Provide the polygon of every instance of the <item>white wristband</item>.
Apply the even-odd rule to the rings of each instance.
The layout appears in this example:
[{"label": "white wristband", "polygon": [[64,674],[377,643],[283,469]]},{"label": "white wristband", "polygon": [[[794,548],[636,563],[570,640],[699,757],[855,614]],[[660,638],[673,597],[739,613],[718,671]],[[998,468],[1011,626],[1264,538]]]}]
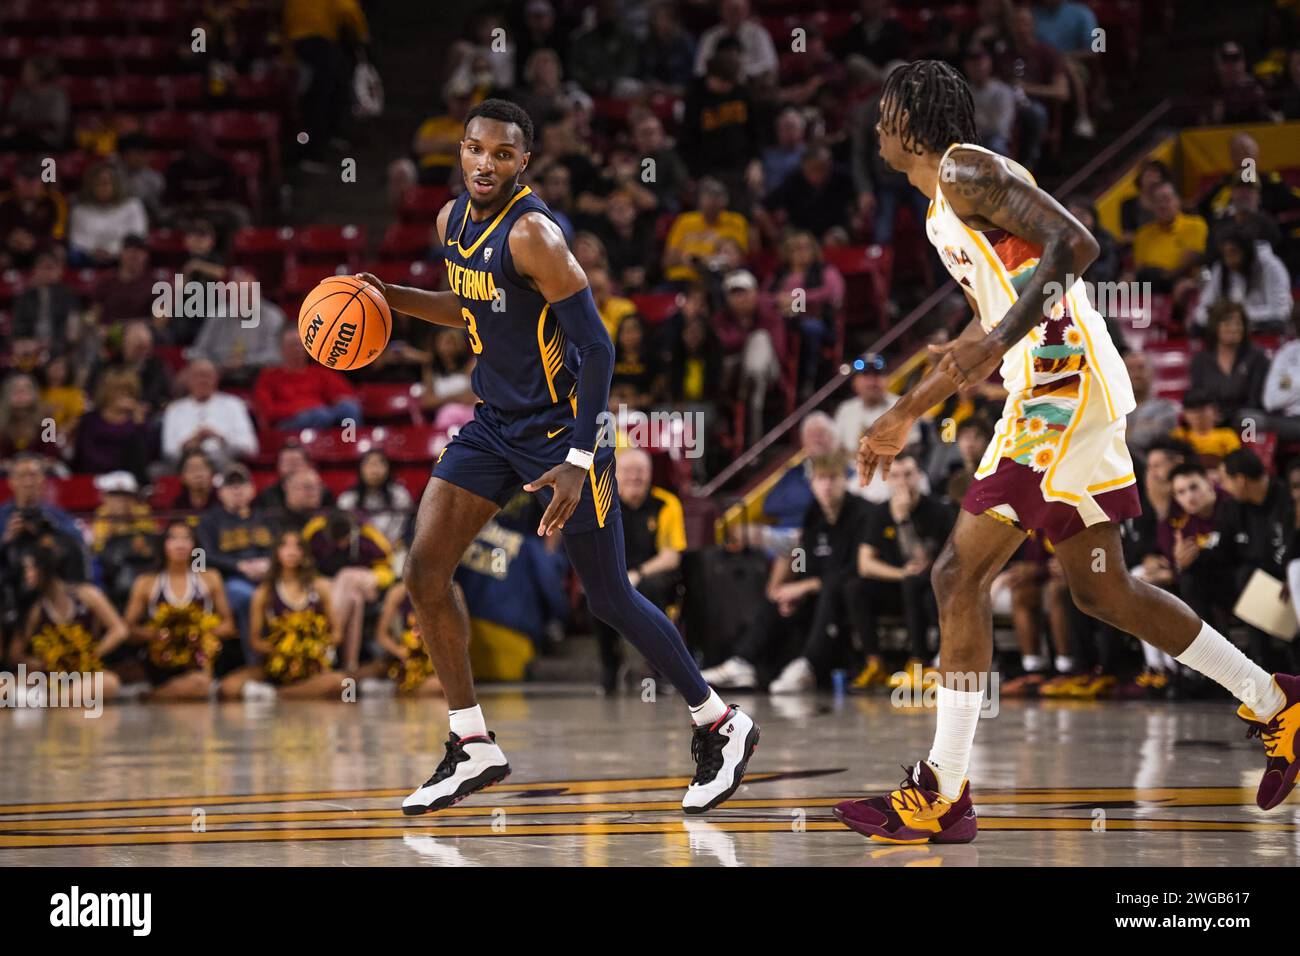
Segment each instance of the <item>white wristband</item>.
[{"label": "white wristband", "polygon": [[571,447],[565,459],[566,463],[577,466],[585,470],[590,470],[594,461],[594,452],[589,451],[585,451],[576,447]]}]

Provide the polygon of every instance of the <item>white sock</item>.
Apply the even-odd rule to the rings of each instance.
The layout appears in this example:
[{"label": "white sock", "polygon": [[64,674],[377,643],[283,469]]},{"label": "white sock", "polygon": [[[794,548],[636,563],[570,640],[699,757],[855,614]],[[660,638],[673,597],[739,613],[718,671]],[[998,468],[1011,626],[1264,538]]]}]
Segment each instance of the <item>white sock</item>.
[{"label": "white sock", "polygon": [[960,796],[962,784],[966,776],[983,697],[983,691],[961,691],[950,689],[941,684],[937,689],[937,705],[938,717],[933,746],[927,760],[937,776],[941,794],[951,800]]},{"label": "white sock", "polygon": [[692,723],[696,726],[702,726],[712,724],[719,720],[727,713],[728,707],[715,690],[711,688],[708,698],[698,706],[690,708]]},{"label": "white sock", "polygon": [[478,704],[472,707],[449,711],[450,730],[461,738],[480,736],[486,737],[488,733],[482,711]]},{"label": "white sock", "polygon": [[1207,623],[1203,623],[1201,630],[1188,648],[1176,657],[1179,662],[1219,683],[1258,716],[1265,720],[1271,718],[1285,703],[1285,697],[1270,675],[1252,661],[1239,649]]},{"label": "white sock", "polygon": [[1074,661],[1072,656],[1059,654],[1055,656],[1055,668],[1058,673],[1065,674],[1071,673],[1074,668]]},{"label": "white sock", "polygon": [[1022,665],[1024,670],[1028,673],[1037,673],[1045,670],[1045,660],[1041,655],[1033,654],[1022,654]]}]

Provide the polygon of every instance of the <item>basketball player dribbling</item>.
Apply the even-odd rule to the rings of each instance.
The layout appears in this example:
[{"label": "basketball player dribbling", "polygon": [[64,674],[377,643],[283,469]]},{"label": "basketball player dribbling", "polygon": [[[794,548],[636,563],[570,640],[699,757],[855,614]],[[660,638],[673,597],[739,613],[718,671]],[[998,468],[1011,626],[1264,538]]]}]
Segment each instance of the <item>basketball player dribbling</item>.
[{"label": "basketball player dribbling", "polygon": [[462,428],[438,459],[419,506],[404,578],[421,632],[448,701],[450,730],[444,756],[430,778],[407,797],[402,806],[408,816],[439,810],[507,777],[511,769],[477,702],[468,656],[468,614],[452,585],[452,572],[481,528],[520,488],[549,497],[538,535],[563,532],[566,551],[584,587],[592,613],[622,633],[678,691],[690,708],[696,771],[682,802],[686,813],[707,812],[735,793],[760,735],[748,715],[724,703],[706,683],[671,621],[629,583],[611,445],[598,439],[598,417],[608,406],[614,353],[587,282],[546,205],[519,181],[530,159],[534,125],[517,104],[489,98],[469,112],[459,155],[466,191],[440,211],[436,222],[452,290],[435,292],[386,285],[369,273],[361,276],[384,295],[392,309],[432,323],[466,330],[476,361],[471,380],[479,400],[473,420]]},{"label": "basketball player dribbling", "polygon": [[982,383],[999,368],[1009,398],[962,505],[962,512],[931,573],[940,611],[941,640],[936,733],[928,758],[917,762],[899,788],[885,795],[837,804],[834,814],[851,829],[880,841],[903,843],[961,843],[973,840],[978,829],[966,773],[983,697],[983,680],[992,663],[991,583],[1032,528],[1052,542],[1078,609],[1171,654],[1182,663],[1216,681],[1241,701],[1237,714],[1262,741],[1268,761],[1256,795],[1259,808],[1270,809],[1283,801],[1297,782],[1296,735],[1300,722],[1300,677],[1265,672],[1176,597],[1127,574],[1118,522],[1141,511],[1132,465],[1125,442],[1125,415],[1136,407],[1126,369],[1080,279],[1099,251],[1095,239],[1018,164],[977,145],[972,95],[961,75],[941,61],[921,60],[894,70],[884,85],[877,128],[882,158],[931,199],[925,232],[974,308],[975,318],[954,342],[929,348],[939,357],[934,369],[866,432],[859,446],[859,477],[865,485],[879,465],[886,474],[918,417],[965,385]]}]

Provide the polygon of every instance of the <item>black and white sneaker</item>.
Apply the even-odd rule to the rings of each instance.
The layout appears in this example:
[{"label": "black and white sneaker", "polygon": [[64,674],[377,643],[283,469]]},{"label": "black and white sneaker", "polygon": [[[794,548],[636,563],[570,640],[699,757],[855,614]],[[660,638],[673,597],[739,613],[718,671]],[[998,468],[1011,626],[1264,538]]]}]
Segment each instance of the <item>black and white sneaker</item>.
[{"label": "black and white sneaker", "polygon": [[685,812],[694,814],[707,812],[727,800],[739,787],[749,760],[757,746],[760,730],[753,720],[733,705],[724,716],[712,725],[695,727],[692,741],[692,755],[697,765],[697,771],[683,799],[682,805]]},{"label": "black and white sneaker", "polygon": [[416,815],[440,810],[455,804],[472,794],[508,777],[511,769],[502,750],[495,744],[495,734],[462,738],[453,732],[445,744],[446,754],[431,777],[403,801],[402,809],[405,815]]}]

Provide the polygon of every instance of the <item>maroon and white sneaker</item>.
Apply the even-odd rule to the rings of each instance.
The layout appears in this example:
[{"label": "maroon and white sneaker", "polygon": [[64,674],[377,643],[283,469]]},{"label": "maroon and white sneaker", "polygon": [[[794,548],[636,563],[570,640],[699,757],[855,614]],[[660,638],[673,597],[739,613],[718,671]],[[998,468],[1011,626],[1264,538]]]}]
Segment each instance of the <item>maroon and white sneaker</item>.
[{"label": "maroon and white sneaker", "polygon": [[919,761],[907,774],[899,788],[883,796],[840,803],[833,808],[834,815],[849,828],[876,841],[899,844],[946,843],[968,843],[977,835],[977,818],[970,796],[969,780],[963,780],[960,797],[953,801],[941,794],[935,773],[927,762]]},{"label": "maroon and white sneaker", "polygon": [[1248,726],[1247,736],[1261,737],[1267,759],[1265,770],[1257,791],[1256,804],[1263,810],[1271,809],[1282,803],[1295,787],[1300,769],[1300,762],[1297,758],[1297,733],[1300,729],[1300,675],[1273,674],[1273,679],[1285,697],[1284,705],[1272,718],[1266,721],[1258,717],[1243,703],[1236,713]]}]

